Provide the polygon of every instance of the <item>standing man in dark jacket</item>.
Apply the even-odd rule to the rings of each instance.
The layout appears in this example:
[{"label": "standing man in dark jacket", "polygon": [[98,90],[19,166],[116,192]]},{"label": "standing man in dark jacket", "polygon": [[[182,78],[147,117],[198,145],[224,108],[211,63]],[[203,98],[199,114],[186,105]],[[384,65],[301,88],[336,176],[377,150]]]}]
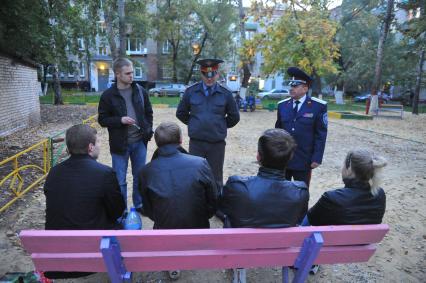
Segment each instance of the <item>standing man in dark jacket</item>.
[{"label": "standing man in dark jacket", "polygon": [[157,127],[155,133],[155,140],[158,147],[158,156],[144,167],[141,172],[141,177],[140,190],[143,197],[144,209],[145,213],[154,221],[154,229],[179,229],[202,228],[209,228],[209,219],[213,216],[216,209],[217,191],[216,184],[209,165],[205,159],[187,154],[183,153],[178,149],[182,141],[182,137],[181,130],[177,124],[172,122],[164,122]]},{"label": "standing man in dark jacket", "polygon": [[216,181],[220,187],[223,185],[223,169],[225,150],[225,139],[227,135],[227,129],[236,125],[240,119],[238,107],[230,91],[217,83],[219,76],[218,72],[219,64],[224,61],[216,59],[204,59],[196,62],[201,66],[201,74],[202,82],[197,83],[187,88],[183,97],[177,109],[176,114],[178,119],[188,126],[188,131],[190,139],[189,146],[189,152],[190,154],[206,158],[212,169]]},{"label": "standing man in dark jacket", "polygon": [[153,113],[151,104],[148,95],[144,89],[133,81],[133,66],[131,61],[125,58],[117,58],[113,64],[113,68],[117,82],[104,92],[101,97],[98,108],[98,121],[101,126],[108,128],[109,136],[110,151],[112,156],[112,166],[116,172],[121,191],[127,205],[127,183],[126,179],[129,157],[131,161],[133,180],[133,194],[132,194],[133,206],[142,214],[142,199],[138,189],[139,173],[146,161],[147,143],[152,138]]},{"label": "standing man in dark jacket", "polygon": [[[44,187],[44,191],[46,198],[46,221],[45,226],[46,230],[94,230],[117,229],[122,228],[117,225],[117,220],[123,213],[125,209],[125,204],[113,169],[96,161],[100,150],[95,128],[86,125],[74,125],[66,131],[66,143],[70,158],[52,168],[47,177]],[[67,278],[84,276],[91,273],[74,273],[53,272],[45,274],[50,278]]]},{"label": "standing man in dark jacket", "polygon": [[304,182],[286,180],[284,173],[288,162],[293,155],[296,144],[290,134],[281,129],[270,129],[265,131],[259,139],[257,159],[260,165],[259,171],[257,176],[248,177],[234,176],[229,177],[221,195],[219,209],[226,215],[225,224],[226,227],[259,227],[266,228],[289,227],[295,226],[301,222],[308,208],[309,193]]},{"label": "standing man in dark jacket", "polygon": [[311,176],[311,170],[316,168],[321,164],[325,147],[327,132],[327,106],[326,102],[317,98],[308,96],[309,87],[313,79],[297,67],[291,67],[286,71],[291,78],[289,85],[291,86],[290,93],[291,97],[283,100],[278,103],[277,118],[275,128],[282,128],[291,134],[297,143],[297,147],[294,156],[290,161],[286,170],[286,177],[289,181],[292,179],[305,182],[309,188]]}]

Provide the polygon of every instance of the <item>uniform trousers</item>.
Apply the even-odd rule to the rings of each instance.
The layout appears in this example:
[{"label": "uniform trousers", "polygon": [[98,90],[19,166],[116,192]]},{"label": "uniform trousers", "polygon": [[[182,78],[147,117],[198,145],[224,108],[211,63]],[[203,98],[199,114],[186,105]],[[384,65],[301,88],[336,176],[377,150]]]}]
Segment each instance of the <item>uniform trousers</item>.
[{"label": "uniform trousers", "polygon": [[219,190],[221,190],[223,185],[223,169],[225,152],[225,148],[226,142],[224,141],[214,142],[214,143],[203,141],[198,140],[190,139],[189,146],[189,153],[196,156],[202,157],[206,159],[210,166]]},{"label": "uniform trousers", "polygon": [[291,181],[293,177],[293,180],[297,181],[301,181],[305,182],[309,190],[309,188],[312,170],[308,170],[304,171],[298,170],[286,169],[285,174],[285,178],[290,181]]}]

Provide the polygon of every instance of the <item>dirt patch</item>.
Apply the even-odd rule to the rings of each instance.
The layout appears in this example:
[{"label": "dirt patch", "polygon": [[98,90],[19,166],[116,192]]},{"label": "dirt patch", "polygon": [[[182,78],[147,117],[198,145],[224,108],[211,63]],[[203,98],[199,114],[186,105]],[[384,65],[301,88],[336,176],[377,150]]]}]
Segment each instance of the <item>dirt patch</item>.
[{"label": "dirt patch", "polygon": [[[369,148],[386,157],[390,164],[384,169],[384,182],[383,187],[387,195],[387,207],[384,220],[390,227],[390,231],[379,246],[374,256],[367,263],[326,266],[321,266],[319,273],[314,276],[309,276],[308,282],[424,282],[426,261],[425,245],[426,241],[426,225],[425,192],[426,178],[424,171],[426,163],[426,115],[415,116],[405,112],[404,120],[380,118],[372,121],[331,120],[323,164],[313,172],[310,201],[310,207],[316,202],[324,191],[331,189],[342,187],[340,172],[342,163],[347,151],[356,147]],[[23,229],[43,229],[45,201],[41,190],[35,190],[13,206],[0,216],[0,274],[10,271],[30,271],[33,267],[31,261],[20,246],[16,233]],[[251,113],[241,113],[241,122],[228,133],[224,172],[224,179],[231,175],[253,175],[257,173],[256,156],[257,139],[263,130],[273,127],[276,117],[276,112],[258,111]],[[231,275],[228,271],[216,270],[212,271],[184,271],[179,282],[230,282]],[[281,273],[279,268],[259,268],[247,270],[247,282],[281,282]],[[52,120],[52,130],[44,123],[42,129],[31,129],[28,131],[41,135],[22,133],[28,137],[43,137],[67,128],[73,121]],[[96,108],[72,106],[69,114],[62,115],[63,108],[44,109],[43,112],[57,111],[56,117],[60,116],[66,118],[74,113],[75,120],[85,118],[96,112]],[[170,282],[164,271],[151,273],[135,274],[135,282]],[[164,121],[177,121],[174,115],[175,109],[154,108],[155,126]],[[101,129],[102,150],[99,162],[111,164],[107,141],[107,132]],[[84,280],[73,280],[73,282],[101,282],[100,278],[88,278]],[[143,218],[144,229],[152,229],[152,223],[147,218]],[[188,147],[187,131],[184,125],[180,124],[184,130],[184,147]],[[219,221],[211,219],[211,227],[222,227]],[[148,161],[155,147],[151,142],[148,149]],[[16,138],[16,145],[21,146],[20,139]],[[129,188],[132,176],[128,173]]]}]

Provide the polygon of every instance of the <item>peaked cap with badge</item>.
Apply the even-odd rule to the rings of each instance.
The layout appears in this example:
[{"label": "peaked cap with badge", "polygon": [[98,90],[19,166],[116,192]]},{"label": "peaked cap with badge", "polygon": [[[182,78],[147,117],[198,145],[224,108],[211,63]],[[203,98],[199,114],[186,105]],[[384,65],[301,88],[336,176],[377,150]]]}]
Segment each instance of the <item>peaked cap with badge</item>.
[{"label": "peaked cap with badge", "polygon": [[217,73],[219,66],[219,64],[223,63],[225,61],[218,59],[201,59],[196,62],[196,63],[200,65],[202,67],[200,69],[204,76],[208,78],[210,78],[214,77]]},{"label": "peaked cap with badge", "polygon": [[287,70],[287,74],[288,74],[290,78],[289,83],[290,86],[296,86],[301,84],[305,84],[309,87],[312,83],[313,82],[313,78],[300,69],[296,67],[289,67]]}]

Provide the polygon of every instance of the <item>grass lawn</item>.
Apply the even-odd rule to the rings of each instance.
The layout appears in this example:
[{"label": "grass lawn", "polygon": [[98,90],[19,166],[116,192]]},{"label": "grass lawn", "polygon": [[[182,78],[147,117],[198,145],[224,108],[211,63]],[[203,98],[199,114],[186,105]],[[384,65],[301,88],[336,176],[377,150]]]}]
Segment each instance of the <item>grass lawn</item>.
[{"label": "grass lawn", "polygon": [[[62,91],[64,103],[75,104],[98,103],[101,93],[97,93],[91,92],[88,93],[74,90],[64,90]],[[346,104],[342,105],[338,105],[334,103],[334,99],[328,97],[324,99],[328,102],[328,111],[365,111],[365,103],[356,103],[346,100]],[[150,100],[152,104],[165,104],[173,106],[177,106],[180,100],[180,97],[155,97],[151,96]],[[265,109],[276,109],[277,103],[281,100],[266,99],[268,100],[261,100],[261,103]],[[40,103],[47,104],[53,104],[53,92],[48,92],[47,96],[40,96]],[[419,113],[426,113],[426,104],[419,104]],[[404,106],[404,110],[410,112],[412,111],[412,107]],[[391,102],[394,103],[400,103],[398,102]]]}]

